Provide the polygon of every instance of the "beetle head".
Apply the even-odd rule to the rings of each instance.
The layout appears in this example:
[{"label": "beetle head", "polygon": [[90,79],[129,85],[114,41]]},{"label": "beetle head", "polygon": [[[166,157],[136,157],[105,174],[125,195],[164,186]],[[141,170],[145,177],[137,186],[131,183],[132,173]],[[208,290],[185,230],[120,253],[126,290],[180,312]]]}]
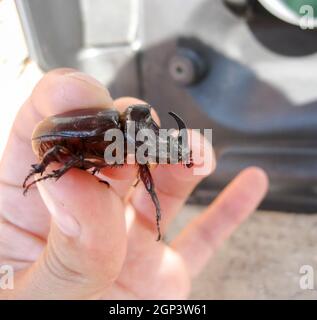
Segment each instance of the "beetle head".
[{"label": "beetle head", "polygon": [[[141,143],[146,151],[146,156],[150,162],[157,163],[163,163],[162,160],[168,163],[177,163],[181,162],[186,163],[187,167],[191,166],[191,153],[188,144],[188,134],[185,123],[178,115],[173,112],[168,113],[174,118],[177,123],[179,132],[177,136],[169,135],[166,137],[162,137],[160,132],[159,127],[152,117],[151,114],[151,107],[148,105],[141,104],[139,105],[133,105],[128,108],[123,115],[124,123],[126,130],[126,136],[127,142],[135,140],[135,134],[142,132],[147,136],[146,141]],[[130,133],[128,124],[133,122],[135,131]],[[137,142],[136,144],[137,148],[139,146]]]}]

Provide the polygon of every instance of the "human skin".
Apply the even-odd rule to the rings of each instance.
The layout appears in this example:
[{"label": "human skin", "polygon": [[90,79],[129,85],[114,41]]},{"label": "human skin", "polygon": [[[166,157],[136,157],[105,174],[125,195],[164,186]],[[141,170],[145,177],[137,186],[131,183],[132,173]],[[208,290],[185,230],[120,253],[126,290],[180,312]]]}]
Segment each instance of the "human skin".
[{"label": "human skin", "polygon": [[[180,299],[189,297],[192,281],[202,270],[215,251],[242,222],[254,211],[267,192],[268,182],[266,175],[261,169],[253,167],[244,170],[229,184],[219,197],[196,217],[169,243],[155,241],[157,235],[154,206],[142,183],[131,189],[138,171],[135,166],[103,170],[103,175],[110,178],[111,186],[107,187],[87,172],[73,168],[58,181],[48,180],[38,183],[24,198],[21,185],[30,168],[30,164],[38,162],[31,148],[31,135],[36,124],[45,117],[80,108],[101,107],[108,108],[114,106],[121,111],[130,105],[141,101],[134,98],[124,97],[113,101],[106,89],[93,78],[71,69],[57,69],[46,74],[35,88],[16,116],[5,151],[0,164],[0,265],[9,264],[15,268],[14,290],[0,290],[0,299]],[[214,169],[214,164],[205,176],[193,175],[193,169],[202,164],[194,157],[194,167],[186,168],[181,165],[159,165],[151,170],[162,209],[161,227],[164,233],[182,207],[195,186]],[[193,138],[192,149],[199,148],[201,142],[198,135]],[[211,145],[204,151],[212,153]],[[153,110],[153,116],[158,121],[157,115]],[[59,166],[55,163],[50,169]]]}]

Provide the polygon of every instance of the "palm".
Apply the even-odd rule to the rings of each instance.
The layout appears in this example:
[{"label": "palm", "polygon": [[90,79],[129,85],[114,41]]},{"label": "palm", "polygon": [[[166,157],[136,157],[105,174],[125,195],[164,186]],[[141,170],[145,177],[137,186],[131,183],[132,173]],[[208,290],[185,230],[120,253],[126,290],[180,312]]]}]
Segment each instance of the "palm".
[{"label": "palm", "polygon": [[[240,222],[254,210],[266,191],[267,181],[261,170],[250,169],[241,174],[222,195],[187,227],[169,246],[162,241],[156,243],[155,213],[153,205],[142,184],[131,190],[137,170],[133,167],[118,169],[106,169],[102,173],[112,181],[109,189],[87,173],[73,169],[57,182],[51,181],[45,182],[30,190],[28,196],[24,197],[20,186],[32,163],[37,163],[30,146],[30,137],[35,124],[44,117],[69,110],[99,105],[110,106],[112,102],[106,91],[83,81],[76,76],[69,76],[66,82],[61,80],[69,70],[59,70],[50,73],[42,80],[17,116],[7,147],[0,165],[0,264],[11,264],[16,270],[16,289],[9,294],[15,297],[45,298],[186,298],[189,293],[191,279],[199,273],[216,247],[225,239]],[[159,166],[152,171],[163,214],[162,227],[164,231],[180,210],[190,193],[203,177],[192,175],[193,168],[189,169],[177,166]],[[80,236],[76,238],[67,235],[75,230],[63,226],[69,215],[74,215],[80,226]],[[131,98],[115,100],[115,105],[121,110],[136,101]],[[192,148],[199,148],[199,138],[193,139]],[[64,89],[58,91],[58,86]]]}]

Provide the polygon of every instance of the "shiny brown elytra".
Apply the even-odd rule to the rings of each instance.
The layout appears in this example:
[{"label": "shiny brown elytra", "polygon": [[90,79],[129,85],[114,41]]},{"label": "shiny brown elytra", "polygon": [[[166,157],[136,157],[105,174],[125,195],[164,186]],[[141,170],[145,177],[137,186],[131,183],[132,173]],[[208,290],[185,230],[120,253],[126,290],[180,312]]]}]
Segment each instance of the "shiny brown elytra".
[{"label": "shiny brown elytra", "polygon": [[[115,109],[111,109],[95,108],[76,110],[46,118],[37,125],[32,136],[32,147],[39,160],[39,164],[33,164],[30,172],[25,179],[23,186],[25,195],[29,188],[37,182],[50,178],[58,179],[67,172],[70,168],[77,168],[83,170],[90,170],[91,174],[96,175],[102,168],[113,166],[106,163],[104,156],[105,149],[111,142],[105,141],[105,134],[107,130],[113,129],[117,129],[121,130],[124,136],[125,142],[131,138],[126,128],[128,121],[134,121],[136,132],[143,129],[151,129],[158,138],[159,127],[153,119],[151,115],[151,107],[148,105],[133,105],[127,108],[125,112],[120,113]],[[138,175],[151,197],[156,209],[156,218],[158,234],[157,241],[161,239],[160,226],[161,212],[159,200],[156,194],[152,177],[149,168],[149,164],[137,164],[139,168]],[[53,162],[57,162],[63,164],[59,169],[45,175],[43,175],[48,165]],[[182,119],[171,111],[170,114],[177,122],[179,129],[187,129]],[[175,144],[179,161],[184,157],[184,150],[179,143]],[[157,143],[165,143],[171,148],[173,148],[173,142],[179,141],[180,135],[173,140],[162,141],[157,138]],[[27,182],[33,175],[38,173],[43,176],[27,184]],[[191,161],[187,166],[192,166]],[[124,156],[126,160],[126,149]],[[136,148],[139,146],[136,141]]]}]

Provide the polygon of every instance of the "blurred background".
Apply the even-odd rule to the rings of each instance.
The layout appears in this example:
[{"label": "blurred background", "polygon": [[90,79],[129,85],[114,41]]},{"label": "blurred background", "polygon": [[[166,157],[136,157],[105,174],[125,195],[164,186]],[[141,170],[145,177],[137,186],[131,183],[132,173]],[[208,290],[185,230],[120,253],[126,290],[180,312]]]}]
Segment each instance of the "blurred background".
[{"label": "blurred background", "polygon": [[199,186],[170,231],[169,238],[207,204],[244,167],[257,164],[268,172],[271,183],[270,191],[261,208],[219,251],[206,270],[195,283],[192,298],[196,299],[269,298],[317,299],[317,291],[299,289],[300,266],[309,265],[317,269],[316,241],[317,213],[317,148],[317,96],[316,83],[317,49],[316,32],[317,0],[171,0],[167,2],[156,0],[53,0],[1,0],[0,5],[0,73],[1,95],[0,122],[0,153],[4,148],[11,124],[18,109],[43,73],[57,67],[74,67],[94,76],[109,88],[114,98],[124,95],[136,96],[146,100],[157,109],[164,127],[173,126],[173,122],[166,116],[168,111],[173,110],[182,116],[191,128],[212,128],[214,145],[218,164],[216,172]]}]

